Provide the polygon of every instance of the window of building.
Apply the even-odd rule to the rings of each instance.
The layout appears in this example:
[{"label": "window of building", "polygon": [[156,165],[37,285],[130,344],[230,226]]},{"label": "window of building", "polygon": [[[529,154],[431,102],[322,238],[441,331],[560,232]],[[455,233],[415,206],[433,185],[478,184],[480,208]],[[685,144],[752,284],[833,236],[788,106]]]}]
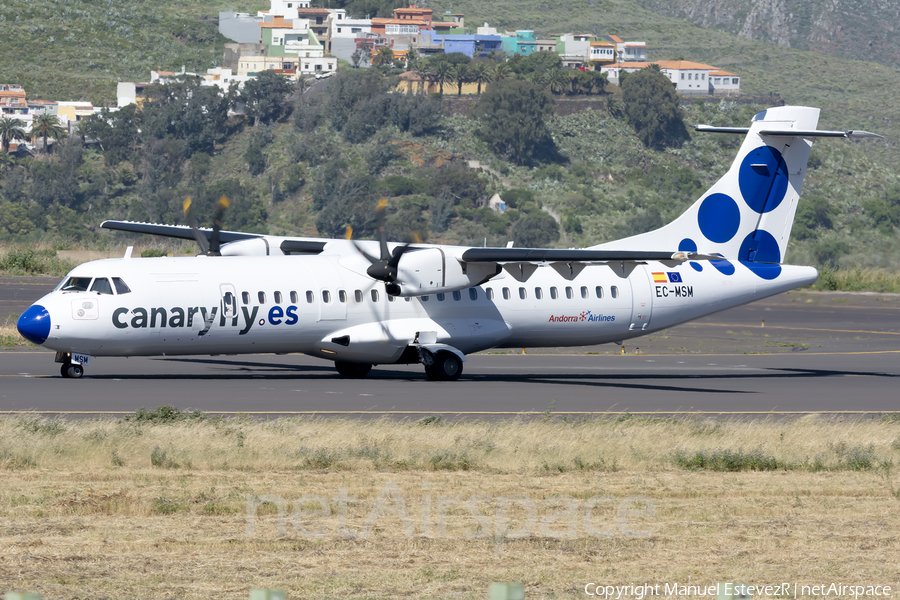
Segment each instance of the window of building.
[{"label": "window of building", "polygon": [[542,288],[538,287],[536,287],[534,291],[535,295],[535,298],[539,300],[542,299]]},{"label": "window of building", "polygon": [[739,80],[737,79],[739,78],[732,78],[732,84],[737,85]]},{"label": "window of building", "polygon": [[693,79],[693,75],[692,73],[688,73],[688,80],[692,80]]},{"label": "window of building", "polygon": [[587,299],[589,295],[587,286],[582,286],[580,289],[581,294],[581,298],[586,299]]},{"label": "window of building", "polygon": [[348,298],[348,296],[345,290],[339,290],[339,301],[342,303],[346,303]]},{"label": "window of building", "polygon": [[258,291],[258,301],[260,305],[262,305],[266,303],[266,297],[265,292],[260,291],[259,293]]},{"label": "window of building", "polygon": [[281,304],[283,299],[282,294],[280,291],[276,291],[275,293],[274,291],[274,302],[277,304]]},{"label": "window of building", "polygon": [[555,299],[554,300],[558,298],[558,291],[556,287],[551,287],[550,290],[550,295],[551,299]]},{"label": "window of building", "polygon": [[241,295],[242,297],[242,303],[245,305],[249,305],[250,301],[250,297],[249,292],[244,291]]},{"label": "window of building", "polygon": [[596,286],[595,291],[596,296],[599,300],[603,298],[603,290],[602,286]]},{"label": "window of building", "polygon": [[477,293],[477,289],[475,288],[470,288],[469,291],[469,296],[472,301],[476,301],[478,296]]},{"label": "window of building", "polygon": [[330,304],[331,300],[331,295],[329,290],[323,290],[322,293],[322,299],[325,304]]},{"label": "window of building", "polygon": [[611,297],[615,299],[616,298],[618,298],[618,290],[617,286],[611,286]]},{"label": "window of building", "polygon": [[681,80],[684,80],[685,79],[685,75],[686,74],[682,73],[680,75]]},{"label": "window of building", "polygon": [[701,80],[705,81],[706,75],[707,74],[701,74]]},{"label": "window of building", "polygon": [[573,288],[567,285],[566,290],[566,295],[567,299],[573,299],[574,295]]},{"label": "window of building", "polygon": [[355,290],[354,295],[356,304],[357,303],[361,303],[363,300],[363,294],[361,290]]},{"label": "window of building", "polygon": [[290,294],[290,300],[292,304],[297,304],[299,299],[296,291],[291,291]]},{"label": "window of building", "polygon": [[510,292],[509,288],[504,287],[502,290],[502,295],[504,300],[509,300],[510,298]]},{"label": "window of building", "polygon": [[527,291],[524,287],[520,287],[519,290],[519,295],[520,299],[526,299],[527,297]]},{"label": "window of building", "polygon": [[314,295],[312,291],[307,291],[306,294],[306,298],[308,303],[311,304],[314,302]]},{"label": "window of building", "polygon": [[341,33],[342,32],[342,28],[337,28],[337,33]]}]

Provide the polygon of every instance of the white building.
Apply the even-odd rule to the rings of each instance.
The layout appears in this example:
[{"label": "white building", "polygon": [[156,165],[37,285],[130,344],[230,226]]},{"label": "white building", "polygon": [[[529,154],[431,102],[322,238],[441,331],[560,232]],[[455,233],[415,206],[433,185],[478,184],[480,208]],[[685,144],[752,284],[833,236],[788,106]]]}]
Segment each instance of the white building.
[{"label": "white building", "polygon": [[[663,73],[675,86],[678,93],[685,95],[740,95],[740,78],[732,73],[727,73],[728,83],[725,83],[726,73],[716,67],[688,61],[656,61],[652,62],[620,62],[601,67],[601,72],[606,72],[610,82],[618,85],[620,72],[633,73],[654,64],[658,66]],[[718,88],[714,82],[717,76],[720,80]]]}]

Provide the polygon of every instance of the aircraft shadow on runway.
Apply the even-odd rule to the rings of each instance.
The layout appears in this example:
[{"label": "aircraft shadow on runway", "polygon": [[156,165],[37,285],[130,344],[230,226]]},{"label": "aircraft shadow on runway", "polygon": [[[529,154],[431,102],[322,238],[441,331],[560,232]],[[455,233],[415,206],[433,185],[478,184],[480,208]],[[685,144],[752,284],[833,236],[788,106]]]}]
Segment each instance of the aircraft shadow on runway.
[{"label": "aircraft shadow on runway", "polygon": [[[761,373],[667,374],[561,374],[545,374],[537,373],[517,375],[503,374],[465,375],[457,382],[445,382],[446,385],[465,385],[466,381],[494,383],[526,383],[658,391],[740,394],[753,394],[762,392],[740,388],[708,388],[680,385],[689,381],[734,381],[798,380],[848,376],[886,378],[899,377],[889,373],[818,369],[770,368]],[[246,380],[259,379],[282,380],[333,380],[342,379],[331,366],[296,365],[196,358],[180,358],[168,357],[155,360],[224,367],[221,373],[171,374],[166,373],[140,374],[92,375],[89,379],[150,380]],[[381,370],[375,368],[364,381],[418,382],[426,380],[426,375],[413,367],[409,371]]]}]

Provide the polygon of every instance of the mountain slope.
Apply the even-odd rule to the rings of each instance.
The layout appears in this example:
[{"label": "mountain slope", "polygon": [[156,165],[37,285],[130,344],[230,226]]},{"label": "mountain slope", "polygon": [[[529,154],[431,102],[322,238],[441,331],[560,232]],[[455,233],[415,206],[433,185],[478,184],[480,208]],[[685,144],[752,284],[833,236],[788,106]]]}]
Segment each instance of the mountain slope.
[{"label": "mountain slope", "polygon": [[635,0],[636,4],[661,15],[685,20],[702,26],[715,28],[746,38],[764,41],[778,45],[853,60],[876,62],[895,68],[900,67],[900,4],[892,0],[836,0],[829,2],[808,0]]}]

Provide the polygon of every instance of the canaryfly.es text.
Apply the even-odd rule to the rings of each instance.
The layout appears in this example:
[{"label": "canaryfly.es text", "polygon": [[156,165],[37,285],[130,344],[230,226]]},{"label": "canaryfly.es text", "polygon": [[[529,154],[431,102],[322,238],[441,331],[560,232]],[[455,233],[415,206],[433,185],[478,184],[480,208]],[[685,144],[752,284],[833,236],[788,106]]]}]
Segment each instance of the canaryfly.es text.
[{"label": "canaryfly.es text", "polygon": [[794,598],[811,596],[816,597],[830,596],[837,598],[853,598],[892,597],[892,587],[882,585],[835,583],[804,584],[798,583],[755,584],[733,583],[721,583],[709,585],[687,584],[678,583],[613,585],[592,582],[585,585],[584,590],[586,595],[607,600],[633,599],[640,600],[649,597],[674,598],[695,597],[767,597]]}]

